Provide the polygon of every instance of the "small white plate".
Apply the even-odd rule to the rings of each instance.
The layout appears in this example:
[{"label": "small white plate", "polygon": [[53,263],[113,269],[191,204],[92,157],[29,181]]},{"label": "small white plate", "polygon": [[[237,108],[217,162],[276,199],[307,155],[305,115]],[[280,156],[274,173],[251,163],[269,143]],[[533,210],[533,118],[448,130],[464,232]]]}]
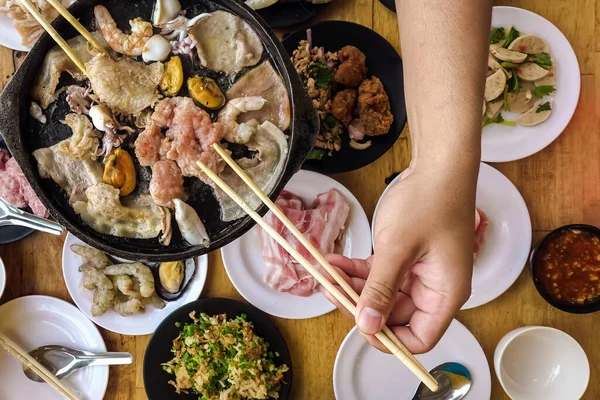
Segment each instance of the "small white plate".
[{"label": "small white plate", "polygon": [[[14,25],[14,21],[5,14],[0,14],[0,45],[14,50],[21,51],[28,51],[32,48],[27,47],[22,44],[22,39],[16,29]],[[77,0],[64,0],[60,2],[66,7],[69,6]]]},{"label": "small white plate", "polygon": [[173,311],[183,305],[198,299],[206,282],[208,263],[208,255],[203,255],[196,260],[197,266],[196,272],[183,295],[175,301],[166,302],[166,306],[161,310],[150,306],[141,314],[124,317],[112,310],[108,310],[105,314],[95,317],[91,313],[93,291],[85,289],[82,285],[82,274],[77,270],[84,262],[82,258],[69,249],[72,244],[87,245],[69,233],[66,238],[63,250],[62,266],[64,279],[70,295],[79,309],[93,322],[106,329],[123,335],[143,335],[152,334],[160,323]]},{"label": "small white plate", "polygon": [[[574,51],[569,42],[559,29],[546,19],[532,12],[514,7],[498,6],[493,8],[492,19],[492,26],[513,26],[521,32],[537,35],[547,43],[555,65],[556,75],[556,91],[552,96],[552,113],[548,120],[541,124],[533,127],[524,127],[518,125],[514,127],[497,124],[492,124],[483,128],[482,139],[482,162],[504,162],[518,160],[539,152],[555,140],[564,130],[574,114],[579,98],[581,81],[578,61]],[[515,118],[506,118],[512,120]]]},{"label": "small white plate", "polygon": [[[370,345],[358,332],[355,326],[345,338],[337,354],[333,374],[333,381],[336,400],[360,400],[385,399],[408,400],[412,399],[419,384],[419,380],[394,356],[381,352]],[[472,386],[468,394],[463,399],[468,400],[489,400],[491,395],[491,376],[489,366],[483,350],[475,337],[458,320],[453,320],[449,328],[434,349],[427,353],[415,356],[428,371],[445,362],[459,362],[468,368],[472,376]]]},{"label": "small white plate", "polygon": [[0,298],[1,298],[5,290],[7,277],[6,276],[6,270],[3,262],[1,258],[0,259]]},{"label": "small white plate", "polygon": [[[225,268],[230,279],[240,294],[250,303],[264,312],[277,317],[292,319],[303,319],[316,317],[327,313],[335,309],[334,305],[328,301],[322,293],[316,293],[308,297],[302,297],[276,291],[263,282],[263,278],[266,268],[262,255],[262,244],[258,228],[256,227],[235,241],[221,249],[222,256]],[[345,246],[343,254],[352,258],[366,258],[371,255],[371,243],[369,237],[369,222],[361,205],[349,190],[333,179],[321,174],[309,171],[301,170],[286,185],[285,189],[299,196],[307,203],[312,202],[318,194],[326,192],[331,189],[337,189],[350,204],[350,214],[346,223]]]},{"label": "small white plate", "polygon": [[[26,351],[30,351],[39,346],[51,344],[97,352],[106,352],[106,346],[97,328],[74,306],[62,300],[47,296],[24,296],[0,306],[0,330],[8,336]],[[49,385],[30,381],[22,371],[22,365],[18,360],[3,349],[0,350],[0,399],[30,399],[57,400],[65,398]],[[61,381],[83,400],[102,400],[108,384],[109,372],[108,366],[96,366],[82,369]]]},{"label": "small white plate", "polygon": [[[477,187],[477,197],[476,204],[488,217],[490,221],[486,229],[482,245],[478,253],[473,272],[471,297],[461,309],[465,310],[480,306],[494,300],[510,288],[520,275],[526,263],[530,250],[532,235],[531,221],[527,207],[517,188],[501,173],[487,164],[481,163]],[[391,186],[399,182],[399,175],[390,184],[383,193],[375,209],[373,220],[372,239],[374,243],[375,222],[380,203]]]}]

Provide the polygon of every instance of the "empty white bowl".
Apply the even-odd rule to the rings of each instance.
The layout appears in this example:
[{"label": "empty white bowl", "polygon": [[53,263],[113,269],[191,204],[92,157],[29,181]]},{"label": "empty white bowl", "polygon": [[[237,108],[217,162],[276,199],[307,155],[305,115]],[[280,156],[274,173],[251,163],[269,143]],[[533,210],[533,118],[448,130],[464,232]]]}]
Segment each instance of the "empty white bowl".
[{"label": "empty white bowl", "polygon": [[567,334],[554,328],[538,326],[515,329],[502,338],[496,348],[494,356],[494,365],[497,376],[503,388],[510,398],[514,400],[578,400],[583,396],[589,382],[590,370],[588,359],[584,351],[577,341]]}]

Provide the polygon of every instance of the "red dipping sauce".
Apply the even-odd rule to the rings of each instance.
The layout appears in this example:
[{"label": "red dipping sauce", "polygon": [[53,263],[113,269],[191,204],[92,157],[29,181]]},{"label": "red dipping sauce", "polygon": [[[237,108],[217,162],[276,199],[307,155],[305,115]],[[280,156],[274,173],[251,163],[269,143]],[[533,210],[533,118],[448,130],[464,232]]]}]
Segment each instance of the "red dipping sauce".
[{"label": "red dipping sauce", "polygon": [[553,233],[545,240],[537,250],[534,261],[534,277],[539,284],[543,286],[552,300],[561,304],[575,306],[584,305],[597,300],[600,296],[600,235],[596,233],[582,229],[574,228],[567,228]]}]

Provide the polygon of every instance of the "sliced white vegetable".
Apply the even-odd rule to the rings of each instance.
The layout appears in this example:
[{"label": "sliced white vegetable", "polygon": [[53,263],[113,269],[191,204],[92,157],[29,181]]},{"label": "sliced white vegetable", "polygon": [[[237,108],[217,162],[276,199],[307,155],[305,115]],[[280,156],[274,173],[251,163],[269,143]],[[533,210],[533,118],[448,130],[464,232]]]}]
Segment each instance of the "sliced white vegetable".
[{"label": "sliced white vegetable", "polygon": [[490,119],[494,119],[497,117],[501,110],[503,105],[503,101],[496,101],[494,102],[487,102],[486,113],[485,111],[485,116]]},{"label": "sliced white vegetable", "polygon": [[518,117],[515,121],[518,124],[524,126],[535,126],[540,124],[547,120],[551,116],[552,110],[543,111],[537,112],[541,104],[536,104],[530,109],[526,112]]},{"label": "sliced white vegetable", "polygon": [[510,50],[501,47],[489,50],[497,59],[504,61],[515,63],[519,63],[523,62],[526,58],[527,54],[516,51]]},{"label": "sliced white vegetable", "polygon": [[534,83],[536,87],[539,86],[556,86],[556,77],[554,63],[553,64],[553,65],[546,76],[542,78],[535,81]]},{"label": "sliced white vegetable", "polygon": [[535,81],[540,79],[548,75],[550,71],[541,67],[535,63],[524,63],[516,69],[516,73],[519,78],[525,81]]},{"label": "sliced white vegetable", "polygon": [[152,21],[153,25],[160,25],[172,20],[176,18],[181,10],[181,3],[177,0],[156,0],[152,16]]},{"label": "sliced white vegetable", "polygon": [[257,10],[268,7],[276,3],[277,3],[278,0],[246,0],[245,2],[247,6],[248,6],[254,10]]},{"label": "sliced white vegetable", "polygon": [[490,101],[495,99],[500,96],[503,92],[506,84],[506,76],[502,70],[499,70],[490,76],[486,78],[486,83],[485,88],[484,97],[486,101]]},{"label": "sliced white vegetable", "polygon": [[509,50],[513,50],[518,51],[529,54],[537,54],[541,53],[545,51],[547,47],[546,43],[539,37],[535,35],[531,34],[527,34],[519,37],[514,40],[508,47]]},{"label": "sliced white vegetable", "polygon": [[171,51],[171,45],[169,41],[160,35],[154,35],[147,41],[143,48],[142,57],[145,62],[164,61],[169,55]]},{"label": "sliced white vegetable", "polygon": [[195,210],[187,204],[179,199],[175,198],[173,202],[175,206],[175,218],[178,224],[181,233],[184,239],[192,245],[208,247],[210,240],[204,225]]}]

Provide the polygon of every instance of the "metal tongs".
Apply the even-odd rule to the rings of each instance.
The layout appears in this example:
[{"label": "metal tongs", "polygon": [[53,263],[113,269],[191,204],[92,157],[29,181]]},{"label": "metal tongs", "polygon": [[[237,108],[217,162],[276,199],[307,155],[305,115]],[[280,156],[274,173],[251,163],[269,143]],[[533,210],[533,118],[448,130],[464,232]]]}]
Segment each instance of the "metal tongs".
[{"label": "metal tongs", "polygon": [[34,215],[23,211],[11,205],[0,197],[0,227],[14,225],[21,226],[56,235],[61,235],[64,229],[60,224]]}]

